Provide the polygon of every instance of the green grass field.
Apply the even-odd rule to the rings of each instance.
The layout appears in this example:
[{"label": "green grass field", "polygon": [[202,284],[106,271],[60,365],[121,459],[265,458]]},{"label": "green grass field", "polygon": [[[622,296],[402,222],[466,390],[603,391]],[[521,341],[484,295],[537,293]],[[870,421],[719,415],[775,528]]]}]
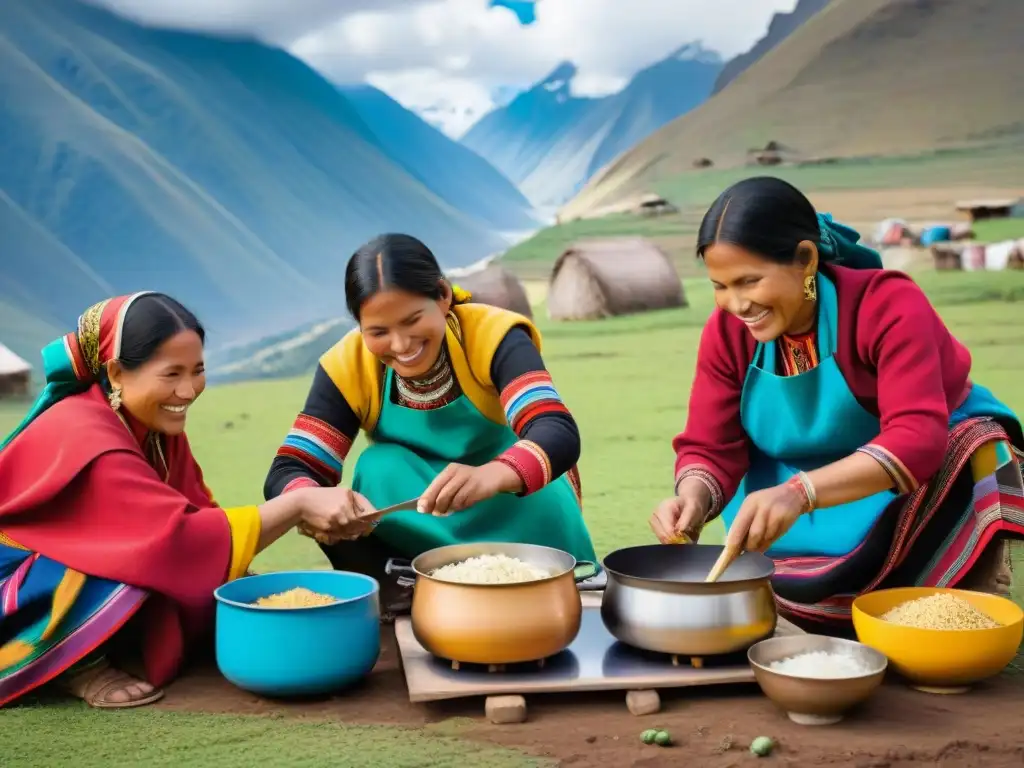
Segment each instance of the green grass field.
[{"label": "green grass field", "polygon": [[[954,203],[962,195],[957,188],[1020,188],[1021,148],[1019,141],[982,148],[943,151],[900,157],[847,159],[825,164],[785,165],[768,168],[737,167],[696,170],[653,181],[651,189],[678,207],[678,213],[651,218],[626,213],[573,221],[546,228],[514,246],[504,255],[502,263],[524,279],[548,279],[552,261],[576,240],[637,235],[652,240],[671,257],[683,278],[701,274],[693,249],[701,218],[713,199],[733,183],[753,175],[770,175],[785,179],[809,195],[876,191],[912,205],[922,189],[948,190],[949,207],[943,218],[957,219]],[[980,223],[975,229],[977,238],[985,243],[1024,236],[1024,219],[1012,219]],[[893,208],[886,215],[903,216],[902,205],[890,199]]]},{"label": "green grass field", "polygon": [[[580,423],[584,447],[581,465],[586,517],[600,555],[619,547],[653,541],[646,521],[655,504],[671,490],[673,458],[669,440],[683,427],[700,329],[712,307],[711,293],[703,279],[686,280],[690,308],[582,324],[555,324],[539,320],[545,341],[545,357],[559,390]],[[73,702],[57,706],[17,708],[0,713],[0,728],[14,735],[0,751],[0,766],[55,766],[74,749],[76,765],[151,764],[253,765],[440,766],[476,764],[522,766],[538,764],[532,758],[507,751],[487,750],[429,730],[396,737],[392,730],[258,718],[188,715],[162,712],[94,713]],[[188,434],[220,503],[230,505],[260,501],[263,479],[276,449],[304,399],[308,381],[304,378],[211,388],[191,412]],[[977,274],[923,273],[919,279],[952,329],[973,350],[975,379],[987,385],[1019,412],[1024,413],[1024,332],[1018,321],[1024,301],[1024,273]],[[310,541],[291,533],[259,558],[259,570],[325,566],[325,561]],[[0,431],[7,432],[20,418],[25,404],[0,407]],[[348,462],[351,466],[360,447],[358,443]]]},{"label": "green grass field", "polygon": [[910,189],[934,186],[949,187],[977,185],[987,187],[1018,187],[1019,179],[1021,142],[1015,141],[986,147],[938,151],[914,155],[871,158],[854,158],[819,164],[785,165],[761,169],[742,167],[703,170],[673,176],[656,181],[654,190],[678,206],[707,205],[722,191],[735,182],[753,175],[772,175],[785,179],[805,192]]},{"label": "green grass field", "polygon": [[1007,240],[1024,238],[1024,218],[1011,218],[1007,219],[999,219],[977,222],[973,228],[976,239],[983,242],[998,242]]}]

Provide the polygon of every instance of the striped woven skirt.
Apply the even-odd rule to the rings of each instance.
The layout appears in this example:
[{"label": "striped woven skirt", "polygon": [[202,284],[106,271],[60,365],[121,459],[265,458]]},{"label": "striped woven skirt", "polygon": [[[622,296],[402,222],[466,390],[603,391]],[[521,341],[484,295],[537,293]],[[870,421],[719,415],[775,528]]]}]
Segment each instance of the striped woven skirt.
[{"label": "striped woven skirt", "polygon": [[41,555],[22,548],[0,534],[0,707],[87,661],[137,612],[149,594],[143,590],[103,579],[83,575]]},{"label": "striped woven skirt", "polygon": [[1013,439],[999,422],[984,417],[962,421],[950,431],[950,447],[942,468],[930,482],[892,502],[857,549],[842,557],[798,557],[778,559],[773,584],[782,613],[798,620],[845,624],[851,620],[851,603],[857,595],[880,589],[908,586],[954,587],[977,566],[982,555],[1009,538],[1024,538],[1024,452],[1018,425]]}]

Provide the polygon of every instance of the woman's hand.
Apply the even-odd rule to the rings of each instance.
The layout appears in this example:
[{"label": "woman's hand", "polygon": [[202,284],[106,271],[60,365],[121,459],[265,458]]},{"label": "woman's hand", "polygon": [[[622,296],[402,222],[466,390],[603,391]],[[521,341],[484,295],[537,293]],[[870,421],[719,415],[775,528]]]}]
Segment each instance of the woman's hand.
[{"label": "woman's hand", "polygon": [[679,484],[676,497],[662,502],[658,507],[650,519],[650,526],[657,537],[662,544],[680,543],[684,535],[692,544],[697,542],[708,514],[711,501],[711,492],[702,480],[695,478],[685,478]]},{"label": "woman's hand", "polygon": [[441,472],[421,495],[417,509],[421,513],[428,513],[438,516],[446,516],[452,512],[462,511],[480,502],[493,497],[502,492],[519,492],[522,488],[522,481],[517,473],[510,467],[500,462],[494,461],[479,467],[468,466],[454,463],[449,465]]},{"label": "woman's hand", "polygon": [[752,493],[746,497],[727,535],[727,544],[736,547],[741,551],[765,551],[788,531],[801,515],[810,509],[807,495],[795,484],[791,482]]},{"label": "woman's hand", "polygon": [[302,501],[302,517],[298,527],[300,532],[315,539],[320,543],[333,544],[340,540],[354,540],[369,534],[375,526],[378,512],[364,496],[349,489],[339,488],[313,488],[296,491],[305,495]]}]

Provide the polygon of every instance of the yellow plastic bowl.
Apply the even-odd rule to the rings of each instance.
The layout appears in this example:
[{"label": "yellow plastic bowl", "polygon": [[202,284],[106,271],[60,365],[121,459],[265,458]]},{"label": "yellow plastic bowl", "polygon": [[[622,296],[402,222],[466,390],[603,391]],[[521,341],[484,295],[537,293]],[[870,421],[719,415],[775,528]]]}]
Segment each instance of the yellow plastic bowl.
[{"label": "yellow plastic bowl", "polygon": [[[856,598],[852,605],[853,624],[859,641],[883,654],[889,659],[890,667],[906,678],[914,687],[934,692],[961,692],[971,685],[1000,673],[1014,658],[1024,636],[1024,611],[1009,599],[972,591],[927,587],[910,587],[876,591]],[[959,630],[935,630],[903,626],[885,621],[879,617],[899,604],[940,593],[952,594],[965,600],[1001,625],[991,629]]]}]

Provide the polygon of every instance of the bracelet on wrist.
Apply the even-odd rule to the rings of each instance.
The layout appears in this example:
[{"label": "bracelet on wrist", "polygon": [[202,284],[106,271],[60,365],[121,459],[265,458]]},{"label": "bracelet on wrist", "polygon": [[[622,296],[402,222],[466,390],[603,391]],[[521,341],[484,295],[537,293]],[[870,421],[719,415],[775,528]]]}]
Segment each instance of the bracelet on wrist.
[{"label": "bracelet on wrist", "polygon": [[817,501],[815,489],[807,473],[800,471],[786,482],[786,485],[794,489],[800,494],[804,501],[802,513],[806,513],[813,512],[817,506]]}]

